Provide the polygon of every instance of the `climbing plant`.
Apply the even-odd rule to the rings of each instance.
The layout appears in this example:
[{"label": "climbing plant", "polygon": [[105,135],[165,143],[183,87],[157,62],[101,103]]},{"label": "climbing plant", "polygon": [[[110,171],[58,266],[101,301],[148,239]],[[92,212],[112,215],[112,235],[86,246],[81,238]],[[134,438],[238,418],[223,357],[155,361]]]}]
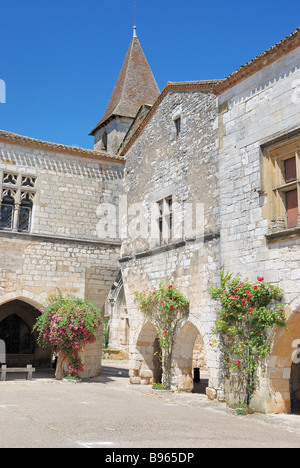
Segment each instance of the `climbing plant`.
[{"label": "climbing plant", "polygon": [[88,343],[94,343],[98,338],[97,330],[101,323],[101,319],[100,314],[96,307],[89,301],[73,296],[67,296],[58,291],[58,293],[53,295],[48,298],[45,305],[40,308],[41,314],[34,325],[33,330],[38,332],[38,343],[43,349],[51,345],[54,352],[58,353],[67,358],[69,366],[68,371],[73,375],[77,375],[83,372],[84,368],[79,352],[83,350]]},{"label": "climbing plant", "polygon": [[216,345],[221,347],[223,362],[227,378],[232,379],[233,376],[237,382],[241,400],[248,405],[258,383],[258,368],[261,361],[270,354],[269,332],[274,326],[281,327],[286,327],[284,308],[281,303],[283,299],[283,291],[278,287],[265,282],[264,278],[259,276],[254,283],[248,280],[243,281],[239,275],[234,277],[232,273],[226,273],[222,266],[221,277],[221,287],[210,287],[210,294],[213,300],[218,301],[221,307],[218,311],[218,318],[213,329],[213,335],[217,335],[219,339],[213,338],[211,345]]},{"label": "climbing plant", "polygon": [[161,281],[158,287],[151,291],[139,292],[135,292],[135,300],[139,305],[140,309],[148,320],[156,327],[161,352],[162,372],[162,384],[164,388],[169,388],[171,384],[171,365],[173,348],[176,335],[183,320],[189,316],[189,302],[177,288],[171,284],[166,285]]}]

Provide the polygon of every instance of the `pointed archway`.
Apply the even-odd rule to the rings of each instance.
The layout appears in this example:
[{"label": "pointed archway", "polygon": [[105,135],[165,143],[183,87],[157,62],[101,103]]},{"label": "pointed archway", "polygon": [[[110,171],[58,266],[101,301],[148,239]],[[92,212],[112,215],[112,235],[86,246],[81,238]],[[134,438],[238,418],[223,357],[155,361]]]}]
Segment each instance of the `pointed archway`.
[{"label": "pointed archway", "polygon": [[52,359],[52,349],[43,350],[37,345],[37,335],[32,333],[32,329],[38,316],[40,315],[40,311],[30,304],[19,299],[16,299],[5,303],[0,306],[0,339],[5,345],[5,359],[8,367],[25,367],[30,364],[37,368],[50,368]]},{"label": "pointed archway", "polygon": [[264,403],[265,406],[264,410],[268,413],[285,413],[298,412],[300,407],[300,352],[299,348],[300,344],[300,309],[298,308],[296,312],[287,311],[287,330],[283,329],[277,332],[273,340],[272,354],[269,360],[268,369],[268,397]]},{"label": "pointed archway", "polygon": [[180,330],[176,338],[173,353],[173,369],[172,384],[177,387],[178,390],[186,392],[204,393],[209,382],[209,374],[206,361],[206,351],[203,338],[197,327],[192,323],[187,321]]},{"label": "pointed archway", "polygon": [[136,346],[136,350],[134,354],[134,361],[132,358],[132,367],[130,371],[130,382],[133,384],[137,384],[148,385],[152,383],[161,381],[162,371],[159,356],[159,346],[157,338],[157,331],[153,324],[147,322],[142,327],[138,336]]}]

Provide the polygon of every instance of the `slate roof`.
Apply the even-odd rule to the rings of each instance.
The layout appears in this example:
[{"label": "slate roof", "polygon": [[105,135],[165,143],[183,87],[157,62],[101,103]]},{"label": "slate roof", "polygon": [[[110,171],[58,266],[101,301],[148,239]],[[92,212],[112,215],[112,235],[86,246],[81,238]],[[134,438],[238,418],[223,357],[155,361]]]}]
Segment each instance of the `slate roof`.
[{"label": "slate roof", "polygon": [[142,105],[146,104],[151,105],[156,101],[160,94],[159,89],[137,37],[133,37],[119,76],[113,92],[105,112],[102,118],[88,135],[94,135],[97,129],[107,122],[110,119],[115,116],[128,117],[133,119]]}]

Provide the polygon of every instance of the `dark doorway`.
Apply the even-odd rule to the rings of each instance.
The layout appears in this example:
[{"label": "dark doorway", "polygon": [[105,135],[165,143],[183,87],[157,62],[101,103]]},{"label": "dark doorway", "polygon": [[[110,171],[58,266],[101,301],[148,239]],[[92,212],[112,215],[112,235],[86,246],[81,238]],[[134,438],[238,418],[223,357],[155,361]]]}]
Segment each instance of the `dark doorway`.
[{"label": "dark doorway", "polygon": [[40,311],[30,304],[17,299],[0,306],[0,338],[5,344],[6,360],[5,364],[9,367],[25,367],[30,364],[37,368],[51,368],[52,352],[51,348],[44,350],[39,347],[37,343],[37,333],[32,333],[32,329],[40,313]]},{"label": "dark doorway", "polygon": [[290,386],[291,406],[291,413],[296,414],[300,414],[300,363],[292,363],[291,370]]},{"label": "dark doorway", "polygon": [[27,324],[20,317],[15,314],[13,314],[4,319],[0,324],[0,338],[5,342],[7,354],[34,354],[34,342],[33,337],[29,328]]}]

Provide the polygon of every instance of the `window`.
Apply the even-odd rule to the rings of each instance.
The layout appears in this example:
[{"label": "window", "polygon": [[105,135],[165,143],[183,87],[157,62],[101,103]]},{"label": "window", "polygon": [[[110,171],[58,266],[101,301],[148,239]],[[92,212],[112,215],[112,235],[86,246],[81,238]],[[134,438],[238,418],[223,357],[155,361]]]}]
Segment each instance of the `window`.
[{"label": "window", "polygon": [[1,196],[0,217],[0,230],[4,231],[25,232],[30,232],[33,204],[35,196],[36,179],[35,177],[12,173],[4,172],[2,175]]},{"label": "window", "polygon": [[272,232],[287,229],[292,229],[300,226],[299,204],[300,200],[300,139],[299,137],[289,141],[273,146],[267,149],[267,157],[265,170],[266,186],[266,193],[268,198],[267,209],[267,215],[269,219],[269,227]]},{"label": "window", "polygon": [[105,131],[102,137],[102,143],[101,150],[105,150],[103,151],[107,152],[108,146],[108,136],[106,131]]},{"label": "window", "polygon": [[181,130],[181,118],[179,117],[174,120],[176,131],[176,137],[178,138],[180,136]]},{"label": "window", "polygon": [[158,222],[159,242],[160,246],[161,244],[170,242],[172,240],[173,222],[172,196],[171,196],[157,202],[158,208]]}]

